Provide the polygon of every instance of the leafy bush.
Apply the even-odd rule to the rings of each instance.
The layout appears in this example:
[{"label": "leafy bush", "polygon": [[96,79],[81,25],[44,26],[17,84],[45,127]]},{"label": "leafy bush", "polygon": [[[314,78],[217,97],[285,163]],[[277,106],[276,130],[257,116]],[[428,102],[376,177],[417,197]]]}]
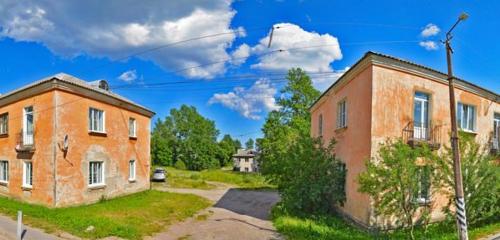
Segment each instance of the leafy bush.
[{"label": "leafy bush", "polygon": [[[487,222],[500,222],[500,167],[494,163],[494,157],[487,152],[487,147],[483,147],[475,141],[473,135],[464,132],[460,132],[460,148],[461,164],[465,197],[467,219],[469,224],[474,225],[480,225]],[[446,146],[443,156],[444,164],[442,170],[446,175],[444,179],[449,190],[454,188],[454,182],[452,150]],[[447,211],[450,219],[455,220],[454,213],[454,202],[455,196],[453,190],[449,194],[449,202]]]},{"label": "leafy bush", "polygon": [[187,169],[186,165],[182,160],[178,160],[175,164],[174,167],[181,170],[185,170]]},{"label": "leafy bush", "polygon": [[430,217],[430,212],[433,208],[428,200],[433,196],[432,192],[436,192],[441,190],[441,181],[442,177],[438,168],[440,159],[425,146],[413,148],[399,139],[395,142],[389,141],[381,145],[377,158],[366,162],[367,170],[359,175],[360,191],[369,194],[374,200],[375,214],[383,219],[388,219],[393,216],[397,218],[395,222],[391,222],[388,224],[410,229],[410,238],[414,240],[413,230],[416,225],[421,225],[425,226],[429,223]]},{"label": "leafy bush", "polygon": [[345,171],[341,162],[337,159],[333,153],[334,141],[331,142],[328,147],[324,147],[321,139],[314,139],[310,137],[304,137],[299,139],[296,143],[292,145],[288,154],[278,161],[282,164],[281,168],[276,168],[277,171],[272,173],[272,181],[277,185],[282,197],[282,203],[285,208],[291,212],[310,213],[318,213],[333,212],[334,205],[342,203],[345,199]]}]

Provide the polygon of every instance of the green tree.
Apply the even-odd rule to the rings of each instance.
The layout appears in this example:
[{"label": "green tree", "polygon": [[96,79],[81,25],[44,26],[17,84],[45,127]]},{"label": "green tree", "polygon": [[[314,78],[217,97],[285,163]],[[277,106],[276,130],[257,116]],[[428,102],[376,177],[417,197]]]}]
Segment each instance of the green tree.
[{"label": "green tree", "polygon": [[226,166],[231,163],[233,153],[234,154],[235,154],[237,149],[235,145],[235,140],[233,140],[229,134],[226,134],[221,140],[218,144],[219,146],[219,154],[218,158],[220,163],[220,166]]},{"label": "green tree", "polygon": [[441,165],[440,160],[429,148],[425,146],[413,148],[400,140],[394,142],[388,141],[380,146],[377,158],[366,162],[366,166],[367,170],[359,175],[358,180],[360,187],[359,191],[369,194],[374,200],[375,214],[383,219],[389,219],[391,217],[396,217],[396,225],[407,229],[408,227],[411,239],[414,239],[413,230],[416,225],[422,225],[427,226],[430,219],[430,212],[432,208],[430,199],[434,194],[442,189],[442,177],[439,167]]},{"label": "green tree", "polygon": [[234,139],[234,142],[235,150],[241,149],[242,148],[242,144],[241,143],[238,139]]},{"label": "green tree", "polygon": [[254,149],[254,140],[251,138],[249,138],[245,144],[247,150],[248,149]]},{"label": "green tree", "polygon": [[296,140],[292,145],[287,155],[278,155],[283,158],[278,160],[282,165],[281,173],[274,178],[274,182],[276,183],[282,197],[282,205],[288,211],[296,213],[322,214],[327,213],[332,213],[335,205],[342,204],[345,200],[345,168],[341,162],[336,158],[333,152],[335,141],[332,141],[326,148],[319,138],[315,139],[307,135]]},{"label": "green tree", "polygon": [[173,151],[175,142],[175,138],[174,134],[170,125],[158,119],[153,130],[151,140],[151,151],[153,163],[156,165],[169,166],[173,165]]},{"label": "green tree", "polygon": [[258,146],[261,153],[260,157],[261,167],[264,174],[272,181],[284,173],[280,161],[286,158],[287,153],[295,141],[300,137],[305,137],[310,135],[310,115],[309,108],[319,96],[321,94],[312,86],[312,82],[305,72],[299,68],[295,68],[288,71],[287,84],[280,92],[282,97],[276,101],[280,109],[269,113],[262,129],[265,136],[258,142]]},{"label": "green tree", "polygon": [[220,151],[217,139],[219,132],[216,128],[214,122],[205,118],[197,112],[196,107],[183,105],[178,109],[171,109],[170,115],[166,117],[164,121],[159,120],[156,124],[152,136],[152,152],[155,163],[163,165],[172,165],[181,160],[186,166],[188,170],[199,170],[218,167],[220,163],[218,157]]},{"label": "green tree", "polygon": [[[488,222],[500,222],[500,166],[494,162],[494,157],[487,152],[488,147],[483,147],[474,140],[474,136],[469,133],[459,132],[460,141],[459,148],[461,159],[461,164],[466,206],[466,212],[468,223],[472,225],[478,225]],[[442,156],[444,165],[441,170],[445,175],[444,181],[449,190],[454,189],[453,158],[452,152],[449,147],[445,147],[444,153]],[[447,211],[451,219],[455,220],[454,213],[454,202],[455,196],[454,191],[448,192],[449,200]]]}]

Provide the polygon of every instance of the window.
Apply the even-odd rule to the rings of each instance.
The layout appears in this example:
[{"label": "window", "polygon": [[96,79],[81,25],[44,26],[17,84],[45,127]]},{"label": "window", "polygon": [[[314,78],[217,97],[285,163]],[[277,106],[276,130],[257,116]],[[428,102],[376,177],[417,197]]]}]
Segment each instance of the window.
[{"label": "window", "polygon": [[29,146],[34,144],[34,117],[33,108],[34,107],[30,106],[29,107],[25,107],[23,111],[23,143],[25,146]]},{"label": "window", "polygon": [[319,136],[322,136],[323,134],[323,118],[322,114],[320,114],[318,120],[318,132]]},{"label": "window", "polygon": [[9,165],[8,161],[3,160],[1,161],[0,162],[0,182],[7,183],[9,180]]},{"label": "window", "polygon": [[89,108],[89,131],[94,132],[104,133],[105,131],[105,115],[104,111],[93,108]]},{"label": "window", "polygon": [[104,166],[103,162],[90,162],[89,165],[89,185],[91,186],[100,185],[104,185]]},{"label": "window", "polygon": [[493,131],[494,135],[493,135],[496,139],[500,138],[500,113],[494,113],[494,119],[493,126],[494,130]]},{"label": "window", "polygon": [[337,106],[337,128],[343,128],[347,127],[347,107],[346,100],[343,100],[339,102]]},{"label": "window", "polygon": [[415,139],[428,139],[430,134],[429,123],[429,99],[430,99],[429,95],[421,92],[415,92],[414,101],[414,129],[413,134]]},{"label": "window", "polygon": [[0,135],[8,134],[8,113],[5,113],[0,115]]},{"label": "window", "polygon": [[418,185],[416,194],[415,199],[418,203],[420,203],[424,204],[429,202],[430,198],[430,171],[428,167],[423,166],[418,169],[417,176]]},{"label": "window", "polygon": [[136,164],[135,160],[131,160],[130,162],[129,160],[129,180],[132,181],[136,179]]},{"label": "window", "polygon": [[475,108],[474,106],[460,103],[458,103],[457,108],[457,123],[459,128],[466,131],[475,131]]},{"label": "window", "polygon": [[136,120],[133,118],[129,118],[129,137],[136,137]]},{"label": "window", "polygon": [[23,163],[23,182],[22,186],[25,188],[32,188],[33,178],[33,171],[32,162],[26,161],[24,162]]}]

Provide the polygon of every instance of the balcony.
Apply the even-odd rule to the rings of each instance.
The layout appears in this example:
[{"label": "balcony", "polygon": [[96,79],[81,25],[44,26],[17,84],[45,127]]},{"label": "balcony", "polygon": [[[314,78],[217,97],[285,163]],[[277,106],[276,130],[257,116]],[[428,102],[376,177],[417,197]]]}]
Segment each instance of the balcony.
[{"label": "balcony", "polygon": [[419,122],[410,121],[404,128],[403,131],[403,140],[412,147],[416,147],[424,145],[424,144],[428,146],[433,150],[436,150],[440,148],[441,142],[442,133],[441,129],[441,125],[435,125],[431,122],[427,124],[423,124]]},{"label": "balcony", "polygon": [[17,152],[34,152],[35,150],[34,132],[24,132],[22,129],[21,132],[17,134],[16,149]]}]

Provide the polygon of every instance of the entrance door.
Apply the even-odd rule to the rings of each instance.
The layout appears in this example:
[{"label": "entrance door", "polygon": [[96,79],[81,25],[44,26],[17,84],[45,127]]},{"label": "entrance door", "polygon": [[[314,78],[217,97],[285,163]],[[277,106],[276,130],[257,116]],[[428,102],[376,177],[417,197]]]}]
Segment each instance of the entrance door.
[{"label": "entrance door", "polygon": [[421,92],[416,92],[414,99],[414,132],[413,137],[416,139],[420,139],[427,140],[429,137],[429,95]]}]

